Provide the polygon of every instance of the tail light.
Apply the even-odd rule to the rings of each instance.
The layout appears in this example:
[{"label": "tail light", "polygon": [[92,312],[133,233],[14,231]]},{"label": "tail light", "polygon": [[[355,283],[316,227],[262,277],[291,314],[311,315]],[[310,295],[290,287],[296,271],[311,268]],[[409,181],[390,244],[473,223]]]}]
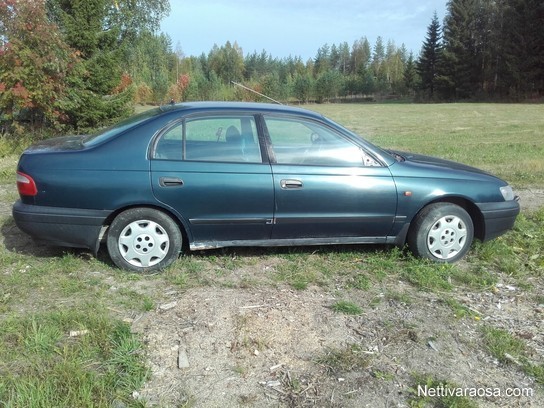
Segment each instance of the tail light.
[{"label": "tail light", "polygon": [[21,172],[17,172],[17,186],[19,194],[25,196],[33,196],[37,195],[37,188],[35,183],[31,176]]}]

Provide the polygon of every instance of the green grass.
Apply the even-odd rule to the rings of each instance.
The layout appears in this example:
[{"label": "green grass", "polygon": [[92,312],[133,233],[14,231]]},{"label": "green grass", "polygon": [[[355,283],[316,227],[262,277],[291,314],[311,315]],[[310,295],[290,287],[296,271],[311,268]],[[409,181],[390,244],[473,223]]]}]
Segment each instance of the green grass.
[{"label": "green grass", "polygon": [[506,330],[489,326],[483,326],[482,331],[483,341],[487,351],[501,363],[508,365],[513,365],[517,366],[525,373],[535,379],[536,383],[544,386],[544,363],[531,361],[531,353],[528,352],[525,342],[521,339],[516,337]]},{"label": "green grass", "polygon": [[484,338],[484,342],[489,352],[500,362],[505,363],[509,362],[507,355],[519,357],[525,352],[525,345],[522,340],[513,336],[505,330],[492,327],[484,327],[482,331]]},{"label": "green grass", "polygon": [[341,313],[349,315],[359,315],[362,313],[362,309],[359,306],[352,302],[348,301],[341,300],[336,302],[331,306],[332,310],[338,313]]},{"label": "green grass", "polygon": [[[89,305],[86,310],[65,309],[37,314],[31,314],[24,317],[12,316],[0,322],[0,399],[5,407],[20,407],[87,406],[108,407],[115,401],[123,402],[127,406],[138,406],[130,396],[131,392],[141,386],[148,373],[142,361],[142,343],[131,333],[128,325],[116,321]],[[73,332],[81,333],[75,336]]]},{"label": "green grass", "polygon": [[513,231],[488,243],[475,245],[468,259],[475,268],[495,269],[512,277],[523,287],[526,283],[528,277],[544,277],[544,227],[544,207],[531,214],[520,214],[517,219]]},{"label": "green grass", "polygon": [[476,320],[480,320],[480,316],[479,313],[471,309],[457,300],[452,297],[445,296],[442,300],[445,304],[449,306],[454,314],[454,317],[459,318],[463,318],[468,317],[473,318]]},{"label": "green grass", "polygon": [[278,265],[275,279],[279,282],[284,282],[288,283],[294,288],[298,290],[302,290],[307,288],[309,284],[324,286],[328,280],[328,276],[330,276],[330,264],[323,257],[298,251],[289,253],[283,256],[283,262]]}]

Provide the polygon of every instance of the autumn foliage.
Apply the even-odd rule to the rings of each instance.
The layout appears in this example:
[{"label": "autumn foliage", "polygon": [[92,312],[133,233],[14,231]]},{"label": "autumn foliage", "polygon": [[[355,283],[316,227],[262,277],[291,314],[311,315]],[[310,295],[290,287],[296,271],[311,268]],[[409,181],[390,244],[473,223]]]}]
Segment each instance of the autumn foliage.
[{"label": "autumn foliage", "polygon": [[34,125],[45,121],[55,126],[62,124],[67,118],[62,113],[62,107],[71,75],[77,70],[80,59],[78,52],[69,48],[63,41],[57,26],[49,22],[46,15],[44,0],[0,0],[0,33],[2,41],[0,46],[0,107],[4,120],[21,119]]},{"label": "autumn foliage", "polygon": [[184,101],[185,99],[186,92],[190,83],[190,76],[187,74],[181,74],[178,78],[175,84],[171,85],[168,90],[168,94],[167,95],[170,100],[178,102],[180,101]]},{"label": "autumn foliage", "polygon": [[53,0],[0,0],[0,124],[4,129],[12,124],[14,129],[52,128],[57,131],[69,128],[79,131],[107,124],[131,113],[134,93],[133,78],[134,71],[128,72],[121,59],[138,35],[139,30],[151,29],[169,9],[167,0],[139,0],[134,8],[134,0],[117,0],[114,8],[110,0],[75,1]]}]

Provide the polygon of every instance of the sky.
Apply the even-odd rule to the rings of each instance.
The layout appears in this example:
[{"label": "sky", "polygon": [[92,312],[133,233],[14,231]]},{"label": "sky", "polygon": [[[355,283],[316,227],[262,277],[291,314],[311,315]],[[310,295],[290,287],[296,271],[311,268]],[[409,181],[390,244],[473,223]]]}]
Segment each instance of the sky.
[{"label": "sky", "polygon": [[404,43],[408,51],[413,51],[415,56],[419,53],[435,10],[441,22],[445,14],[446,0],[170,0],[171,11],[169,16],[162,21],[161,30],[171,37],[174,50],[180,48],[185,56],[199,56],[203,53],[208,54],[215,44],[220,46],[228,42],[237,42],[245,55],[264,50],[274,58],[301,57],[305,61],[316,56],[318,49],[323,46],[347,42],[351,47],[354,42],[365,35],[373,47],[378,36],[382,37],[385,45],[391,39],[398,48]]}]

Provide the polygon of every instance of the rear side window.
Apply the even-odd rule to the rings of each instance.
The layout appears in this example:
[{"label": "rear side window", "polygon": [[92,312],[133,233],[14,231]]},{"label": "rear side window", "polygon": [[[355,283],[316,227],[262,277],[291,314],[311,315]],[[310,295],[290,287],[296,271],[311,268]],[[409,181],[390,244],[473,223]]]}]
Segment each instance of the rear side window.
[{"label": "rear side window", "polygon": [[84,137],[82,141],[84,145],[88,147],[100,144],[100,143],[113,137],[123,132],[144,122],[149,119],[162,113],[162,112],[159,108],[155,108],[130,117],[108,128],[99,131],[93,134]]},{"label": "rear side window", "polygon": [[161,135],[156,145],[154,155],[154,159],[218,162],[258,163],[262,162],[255,117],[248,115],[230,115],[228,116],[209,116],[189,119],[171,128]]}]

